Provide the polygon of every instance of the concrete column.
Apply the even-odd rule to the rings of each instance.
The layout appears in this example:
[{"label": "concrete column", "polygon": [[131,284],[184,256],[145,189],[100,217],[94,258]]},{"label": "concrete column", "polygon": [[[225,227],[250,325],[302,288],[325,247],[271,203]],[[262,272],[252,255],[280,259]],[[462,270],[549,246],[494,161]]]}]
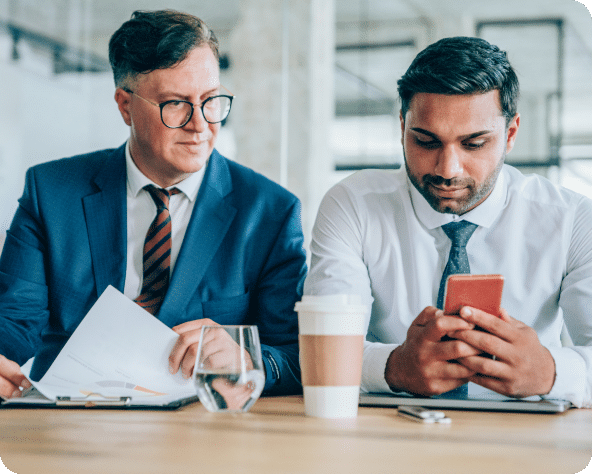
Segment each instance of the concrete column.
[{"label": "concrete column", "polygon": [[232,127],[235,132],[237,151],[236,161],[252,168],[289,189],[301,199],[303,205],[302,220],[307,246],[319,203],[325,191],[324,183],[330,174],[333,166],[330,145],[330,127],[334,114],[334,55],[335,39],[334,0],[241,0],[241,18],[232,33],[230,55],[232,81],[236,97],[232,113]]}]

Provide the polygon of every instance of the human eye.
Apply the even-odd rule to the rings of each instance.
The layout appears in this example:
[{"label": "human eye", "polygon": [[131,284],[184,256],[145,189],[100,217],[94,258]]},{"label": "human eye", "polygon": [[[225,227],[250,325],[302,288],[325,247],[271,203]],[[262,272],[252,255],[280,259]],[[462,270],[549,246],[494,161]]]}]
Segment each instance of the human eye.
[{"label": "human eye", "polygon": [[487,140],[479,140],[477,141],[472,141],[466,142],[463,144],[467,149],[472,150],[477,150],[481,148],[485,145],[486,141]]},{"label": "human eye", "polygon": [[215,109],[219,107],[219,96],[213,96],[208,98],[203,102],[203,106],[210,109]]},{"label": "human eye", "polygon": [[171,108],[172,109],[180,109],[184,107],[185,106],[185,102],[183,101],[175,100],[171,100],[166,103],[166,106]]},{"label": "human eye", "polygon": [[440,145],[440,141],[438,140],[423,140],[418,137],[415,137],[415,143],[419,146],[426,149],[434,149],[439,147]]}]

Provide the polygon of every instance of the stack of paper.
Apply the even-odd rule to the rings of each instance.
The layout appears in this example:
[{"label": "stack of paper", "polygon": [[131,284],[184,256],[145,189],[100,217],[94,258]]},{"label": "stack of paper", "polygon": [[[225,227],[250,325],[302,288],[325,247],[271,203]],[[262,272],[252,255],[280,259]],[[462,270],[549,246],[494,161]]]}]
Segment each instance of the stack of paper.
[{"label": "stack of paper", "polygon": [[[39,382],[32,382],[33,386],[47,399],[45,403],[53,403],[60,397],[76,401],[107,401],[129,396],[132,405],[161,406],[196,395],[192,381],[184,379],[179,373],[173,375],[169,371],[168,357],[178,337],[176,333],[110,285],[84,318],[47,372]],[[39,394],[28,397],[25,393],[21,398],[8,400],[1,405],[15,403],[40,403]],[[29,376],[33,358],[22,367],[24,375]]]}]

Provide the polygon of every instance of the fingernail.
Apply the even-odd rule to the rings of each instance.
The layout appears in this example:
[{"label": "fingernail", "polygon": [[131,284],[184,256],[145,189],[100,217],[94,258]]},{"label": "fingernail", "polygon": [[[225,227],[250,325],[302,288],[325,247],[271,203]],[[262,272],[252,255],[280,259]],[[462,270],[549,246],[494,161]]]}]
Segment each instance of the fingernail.
[{"label": "fingernail", "polygon": [[31,382],[29,380],[25,379],[21,384],[21,387],[23,390],[28,389],[32,386]]},{"label": "fingernail", "polygon": [[464,316],[470,316],[472,315],[472,311],[471,309],[467,307],[463,307],[461,313]]},{"label": "fingernail", "polygon": [[182,375],[184,379],[189,379],[190,375],[188,374],[183,373],[183,375]]},{"label": "fingernail", "polygon": [[22,394],[21,390],[19,389],[17,389],[12,393],[11,398],[16,398],[21,396]]},{"label": "fingernail", "polygon": [[175,374],[176,372],[172,366],[169,366],[169,371],[171,374]]}]

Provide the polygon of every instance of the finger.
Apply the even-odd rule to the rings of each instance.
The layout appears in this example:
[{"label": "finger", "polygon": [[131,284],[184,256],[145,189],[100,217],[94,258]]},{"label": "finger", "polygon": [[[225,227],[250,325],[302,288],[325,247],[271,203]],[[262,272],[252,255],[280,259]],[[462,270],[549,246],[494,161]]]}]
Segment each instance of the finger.
[{"label": "finger", "polygon": [[505,340],[508,341],[512,340],[513,326],[511,321],[506,318],[510,318],[505,311],[504,319],[501,318],[477,309],[465,306],[466,307],[461,308],[460,315],[462,319],[475,325],[487,332]]},{"label": "finger", "polygon": [[[177,373],[188,349],[194,344],[198,344],[201,336],[203,326],[220,326],[209,319],[199,319],[201,320],[190,321],[174,327],[179,334],[178,338],[174,345],[169,358],[169,369],[172,374]],[[227,333],[222,329],[213,328],[204,333],[204,343],[216,337],[220,331]]]},{"label": "finger", "polygon": [[241,363],[240,352],[240,348],[233,340],[228,337],[217,337],[203,344],[200,353],[200,363],[211,368],[218,368],[232,366],[239,367]]},{"label": "finger", "polygon": [[468,379],[474,383],[488,389],[509,397],[521,398],[529,395],[522,395],[518,393],[513,393],[509,391],[507,382],[503,379],[499,379],[481,374],[476,374]]},{"label": "finger", "polygon": [[194,320],[183,323],[173,327],[172,330],[180,334],[188,331],[197,330],[201,330],[201,326],[217,326],[218,324],[208,318],[203,318],[205,319]]},{"label": "finger", "polygon": [[[179,363],[179,369],[186,380],[192,376],[200,348],[199,342],[201,337],[201,331],[196,342],[189,342],[196,339],[195,332],[186,333],[189,337],[185,340],[189,343],[184,347],[182,357]],[[215,335],[208,331],[203,337],[201,344],[201,352],[199,355],[202,361],[206,361],[208,368],[218,367],[215,365],[211,365],[210,360],[212,355],[223,351],[224,345],[224,340],[220,337]]]},{"label": "finger", "polygon": [[488,389],[509,397],[518,398],[523,398],[537,394],[537,392],[525,392],[518,386],[507,379],[491,377],[483,374],[476,374],[469,379],[471,381]]},{"label": "finger", "polygon": [[433,395],[438,395],[442,393],[447,392],[467,383],[471,377],[475,375],[474,372],[459,364],[448,363],[439,366],[435,377],[427,377],[420,384],[415,384],[407,390],[413,393],[430,396]]},{"label": "finger", "polygon": [[20,367],[16,362],[12,361],[1,355],[0,356],[0,378],[2,378],[16,386],[17,388],[20,387],[24,389],[31,387],[31,383],[29,381],[22,373]]},{"label": "finger", "polygon": [[443,311],[436,308],[432,306],[428,306],[422,310],[422,311],[415,319],[412,323],[412,326],[424,326],[428,323],[436,318],[441,316],[444,314]]},{"label": "finger", "polygon": [[501,381],[495,378],[481,374],[475,374],[469,378],[469,381],[488,389],[494,391],[498,393],[502,393],[503,385]]},{"label": "finger", "polygon": [[438,342],[445,336],[453,332],[472,329],[474,326],[470,323],[456,316],[446,316],[448,315],[442,315],[428,322],[425,326],[425,331],[424,336],[428,341]]},{"label": "finger", "polygon": [[6,399],[11,398],[20,394],[19,385],[13,383],[9,380],[5,378],[0,376],[0,397],[5,400]]},{"label": "finger", "polygon": [[479,355],[482,351],[461,340],[451,340],[449,341],[445,341],[438,344],[434,347],[434,354],[436,359],[449,361],[471,356]]},{"label": "finger", "polygon": [[458,384],[466,383],[469,377],[475,375],[475,371],[467,367],[462,365],[455,362],[448,362],[443,365],[437,368],[437,373],[434,374],[434,376],[454,383],[460,383]]},{"label": "finger", "polygon": [[213,353],[223,349],[225,345],[235,346],[236,344],[226,330],[220,327],[221,328],[211,328],[203,333],[201,357],[204,358]]},{"label": "finger", "polygon": [[188,379],[192,376],[196,361],[197,357],[198,348],[198,344],[194,344],[189,346],[185,352],[183,357],[180,362],[179,368],[184,379]]},{"label": "finger", "polygon": [[519,322],[518,321],[510,316],[505,309],[501,308],[500,311],[499,318],[508,323],[517,322]]},{"label": "finger", "polygon": [[[219,331],[208,331],[203,337],[200,350],[199,340],[187,346],[179,367],[184,378],[188,379],[192,375],[198,356],[200,359],[200,366],[204,365],[204,368],[211,369],[227,366],[237,359],[236,355],[231,358],[230,354],[235,354],[238,346],[228,339],[228,333],[223,330]],[[222,353],[222,357],[218,355]]]},{"label": "finger", "polygon": [[508,358],[513,352],[511,344],[497,336],[481,330],[471,330],[469,331],[462,331],[455,334],[455,339],[469,345],[470,346],[477,350],[478,354],[469,354],[472,355],[478,355],[482,356],[486,353],[487,357],[482,357],[482,358],[491,360],[491,356],[495,356],[495,359],[507,362]]},{"label": "finger", "polygon": [[458,363],[471,370],[476,374],[489,378],[504,379],[510,375],[509,367],[503,362],[498,360],[494,360],[488,357],[478,356],[470,356],[468,357],[457,359]]},{"label": "finger", "polygon": [[177,373],[188,350],[193,344],[198,345],[201,334],[201,330],[185,331],[178,337],[169,356],[169,371],[174,374]]},{"label": "finger", "polygon": [[244,406],[250,397],[253,391],[254,390],[247,385],[234,385],[225,380],[218,378],[213,381],[212,386],[224,399],[229,409],[238,409]]},{"label": "finger", "polygon": [[[210,328],[206,331],[190,331],[182,334],[179,338],[179,347],[173,356],[179,359],[179,368],[184,378],[188,378],[192,375],[198,356],[200,367],[207,369],[219,368],[223,366],[231,363],[230,354],[236,354],[236,348],[238,347],[226,331],[221,328]],[[224,359],[219,357],[213,358],[214,355],[220,353],[227,354],[226,361],[222,366]],[[234,355],[234,358],[238,360],[238,356]]]},{"label": "finger", "polygon": [[236,354],[228,351],[217,351],[207,356],[207,358],[202,358],[200,367],[209,370],[221,370],[228,371],[239,370],[240,364],[239,360]]}]

